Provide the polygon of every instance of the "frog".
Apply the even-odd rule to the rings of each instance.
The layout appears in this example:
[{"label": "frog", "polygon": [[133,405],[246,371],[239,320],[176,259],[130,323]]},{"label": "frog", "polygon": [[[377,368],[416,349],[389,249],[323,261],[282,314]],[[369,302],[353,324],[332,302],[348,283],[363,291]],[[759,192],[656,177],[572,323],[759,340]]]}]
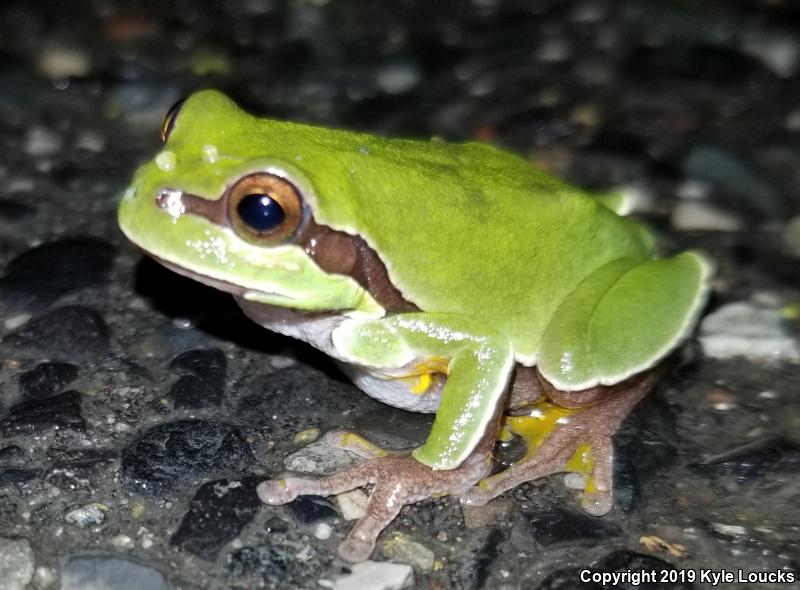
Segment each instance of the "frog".
[{"label": "frog", "polygon": [[[488,143],[396,138],[259,117],[246,111],[221,92],[202,89],[169,110],[162,128],[163,148],[136,171],[118,206],[118,225],[129,240],[168,269],[232,295],[245,315],[268,330],[304,341],[332,358],[359,389],[387,405],[435,416],[422,446],[405,450],[381,449],[353,432],[333,431],[325,439],[361,457],[360,462],[328,475],[283,474],[260,482],[256,493],[265,505],[284,505],[303,495],[333,496],[362,486],[371,488],[365,512],[340,544],[338,554],[351,563],[370,558],[380,535],[405,506],[431,498],[455,495],[464,505],[482,505],[517,486],[558,473],[573,472],[581,475],[580,505],[589,515],[604,516],[613,506],[613,436],[625,418],[659,380],[672,353],[690,336],[708,296],[714,264],[701,252],[690,250],[662,256],[653,232],[627,215],[630,203],[617,192],[594,194],[550,175],[520,156]],[[499,440],[518,435],[528,446],[523,458],[493,474],[493,452]]]}]

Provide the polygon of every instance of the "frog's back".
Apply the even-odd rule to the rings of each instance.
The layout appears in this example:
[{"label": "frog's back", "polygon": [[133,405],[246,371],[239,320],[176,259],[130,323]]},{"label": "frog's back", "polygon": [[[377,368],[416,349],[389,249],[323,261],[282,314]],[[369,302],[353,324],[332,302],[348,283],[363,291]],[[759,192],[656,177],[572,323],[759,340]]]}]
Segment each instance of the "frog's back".
[{"label": "frog's back", "polygon": [[476,143],[456,144],[435,141],[389,140],[372,136],[331,131],[337,149],[318,150],[325,162],[303,167],[312,185],[318,188],[314,207],[318,222],[362,236],[384,261],[392,281],[405,297],[426,311],[463,314],[482,320],[510,336],[522,360],[533,362],[547,326],[559,304],[589,273],[621,257],[640,261],[651,257],[650,244],[639,226],[620,217],[584,193],[532,167],[525,160],[490,146]]}]

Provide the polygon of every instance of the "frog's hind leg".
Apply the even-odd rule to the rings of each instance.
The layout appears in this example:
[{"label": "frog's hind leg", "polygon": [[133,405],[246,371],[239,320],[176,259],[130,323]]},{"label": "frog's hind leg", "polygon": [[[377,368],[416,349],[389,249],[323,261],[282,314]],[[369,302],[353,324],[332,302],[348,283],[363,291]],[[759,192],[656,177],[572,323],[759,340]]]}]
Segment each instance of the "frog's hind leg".
[{"label": "frog's hind leg", "polygon": [[509,469],[485,479],[462,495],[462,503],[479,506],[519,484],[562,472],[576,472],[584,477],[584,491],[581,503],[587,513],[598,516],[604,515],[611,509],[613,501],[613,453],[612,436],[632,409],[650,390],[664,371],[661,367],[609,387],[597,387],[581,392],[560,392],[545,382],[544,387],[550,401],[538,401],[527,415],[506,417],[506,428],[524,439],[528,447],[526,455]]}]

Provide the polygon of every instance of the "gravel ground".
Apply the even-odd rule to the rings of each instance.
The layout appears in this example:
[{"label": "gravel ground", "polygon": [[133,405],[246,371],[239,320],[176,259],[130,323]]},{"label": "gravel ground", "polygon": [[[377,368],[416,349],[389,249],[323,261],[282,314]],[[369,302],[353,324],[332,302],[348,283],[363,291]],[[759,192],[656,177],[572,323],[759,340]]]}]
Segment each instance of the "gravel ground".
[{"label": "gravel ground", "polygon": [[[377,3],[342,0],[249,0],[237,3],[87,0],[65,3],[7,1],[0,8],[0,183],[0,427],[0,589],[388,588],[543,589],[636,587],[579,581],[581,571],[658,570],[665,579],[638,588],[711,588],[708,572],[798,572],[800,557],[800,401],[800,215],[800,7],[787,0],[732,0],[728,2],[499,0]],[[326,469],[344,459],[314,439],[321,432],[344,426],[392,444],[413,444],[424,436],[429,420],[385,407],[357,391],[319,353],[250,325],[228,297],[165,271],[126,243],[116,225],[115,206],[135,166],[157,152],[161,119],[174,100],[203,86],[221,88],[251,110],[265,115],[394,135],[489,141],[513,150],[561,177],[592,189],[626,188],[636,196],[636,214],[658,232],[667,249],[702,248],[718,263],[714,294],[697,337],[682,347],[675,369],[631,416],[616,438],[618,491],[614,511],[602,519],[585,516],[562,475],[520,487],[482,509],[463,511],[456,500],[446,498],[406,508],[384,534],[372,562],[352,568],[335,553],[365,495],[359,492],[337,499],[305,498],[285,507],[262,507],[253,493],[257,482],[287,465]],[[779,582],[734,583],[727,587],[784,588]],[[510,444],[499,456],[511,458],[520,450]]]}]

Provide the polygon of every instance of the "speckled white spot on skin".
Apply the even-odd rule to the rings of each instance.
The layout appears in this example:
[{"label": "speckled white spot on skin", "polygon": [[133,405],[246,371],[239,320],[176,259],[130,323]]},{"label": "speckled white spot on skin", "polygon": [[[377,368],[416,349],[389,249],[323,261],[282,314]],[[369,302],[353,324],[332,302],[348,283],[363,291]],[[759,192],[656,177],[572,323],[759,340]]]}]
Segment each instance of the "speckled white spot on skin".
[{"label": "speckled white spot on skin", "polygon": [[574,363],[571,351],[566,351],[562,353],[560,361],[560,367],[563,374],[567,374],[571,373],[574,368]]},{"label": "speckled white spot on skin", "polygon": [[158,168],[165,172],[173,171],[177,162],[177,155],[172,151],[166,150],[161,152],[155,157],[154,161]]},{"label": "speckled white spot on skin", "polygon": [[227,251],[228,245],[226,241],[220,237],[212,234],[211,230],[207,230],[203,232],[207,239],[197,240],[187,240],[185,243],[186,246],[197,251],[201,258],[212,257],[220,264],[234,266],[233,262],[228,258]]},{"label": "speckled white spot on skin", "polygon": [[186,209],[182,199],[182,193],[179,191],[170,189],[166,189],[160,193],[159,198],[160,205],[172,219],[174,224],[178,218],[185,213]]},{"label": "speckled white spot on skin", "polygon": [[204,145],[202,149],[203,158],[207,163],[213,164],[217,162],[219,158],[219,153],[217,147],[213,145]]}]

